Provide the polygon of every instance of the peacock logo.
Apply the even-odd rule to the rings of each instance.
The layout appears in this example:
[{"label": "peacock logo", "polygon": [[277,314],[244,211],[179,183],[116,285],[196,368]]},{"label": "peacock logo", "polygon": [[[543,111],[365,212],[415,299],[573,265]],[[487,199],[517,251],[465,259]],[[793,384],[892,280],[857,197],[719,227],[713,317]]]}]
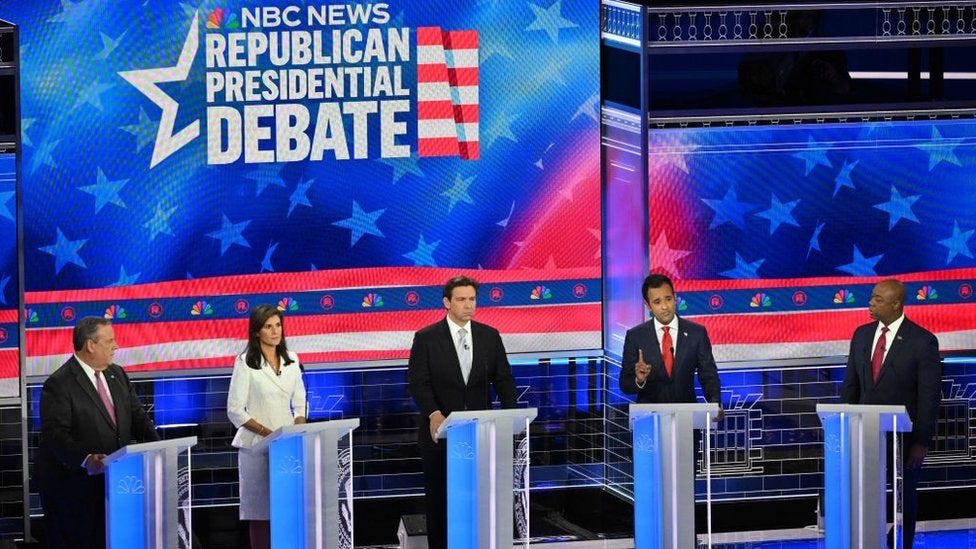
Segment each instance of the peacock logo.
[{"label": "peacock logo", "polygon": [[853,291],[846,289],[841,289],[834,294],[833,303],[838,304],[851,304],[855,303],[855,297]]},{"label": "peacock logo", "polygon": [[295,311],[299,310],[299,306],[296,300],[290,297],[284,297],[278,302],[277,307],[278,310],[283,312],[288,311]]},{"label": "peacock logo", "polygon": [[771,307],[772,303],[771,298],[767,294],[759,292],[753,296],[750,302],[750,307],[754,308],[767,307]]},{"label": "peacock logo", "polygon": [[200,300],[193,305],[191,309],[190,314],[194,316],[207,315],[212,315],[214,311],[211,305],[204,300]]},{"label": "peacock logo", "polygon": [[383,307],[384,303],[383,299],[381,295],[377,293],[369,293],[364,296],[362,303],[362,308],[376,308]]},{"label": "peacock logo", "polygon": [[530,299],[535,300],[548,300],[552,298],[551,292],[548,288],[543,285],[537,285],[532,291],[530,295]]},{"label": "peacock logo", "polygon": [[127,317],[126,312],[124,308],[116,304],[117,305],[112,305],[105,310],[104,315],[104,319],[123,319]]},{"label": "peacock logo", "polygon": [[925,285],[919,289],[916,295],[916,301],[928,301],[937,300],[939,296],[937,290],[933,286],[929,285]]},{"label": "peacock logo", "polygon": [[217,8],[209,14],[207,19],[206,28],[211,30],[218,29],[237,29],[241,26],[236,15],[225,8]]}]

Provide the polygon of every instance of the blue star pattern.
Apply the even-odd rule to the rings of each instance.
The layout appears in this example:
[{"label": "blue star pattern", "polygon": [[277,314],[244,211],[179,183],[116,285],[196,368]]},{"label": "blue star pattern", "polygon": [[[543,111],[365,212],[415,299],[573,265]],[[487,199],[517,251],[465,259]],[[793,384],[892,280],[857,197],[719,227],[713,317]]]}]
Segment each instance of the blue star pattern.
[{"label": "blue star pattern", "polygon": [[88,239],[81,239],[74,241],[68,240],[59,227],[56,230],[56,240],[53,244],[38,248],[42,251],[53,256],[55,260],[55,272],[59,273],[69,262],[83,268],[88,268],[83,259],[78,255],[78,251],[84,246]]},{"label": "blue star pattern", "polygon": [[315,179],[311,179],[299,183],[289,199],[290,201],[288,212],[286,217],[290,217],[296,206],[300,205],[309,207],[313,207],[308,197],[308,192],[314,183]]},{"label": "blue star pattern", "polygon": [[768,219],[770,222],[769,234],[772,235],[780,225],[785,224],[799,227],[799,224],[790,212],[799,204],[800,200],[796,200],[786,203],[782,203],[775,194],[772,194],[770,208],[755,215]]},{"label": "blue star pattern", "polygon": [[243,235],[243,231],[251,221],[249,220],[233,224],[226,215],[222,215],[221,228],[206,234],[207,236],[220,241],[220,254],[222,257],[232,244],[250,248],[250,245]]},{"label": "blue star pattern", "polygon": [[442,193],[442,195],[448,197],[449,201],[448,210],[448,214],[460,202],[464,202],[468,204],[474,204],[474,201],[468,193],[468,189],[471,185],[475,178],[474,177],[464,178],[457,174],[453,186]]},{"label": "blue star pattern", "polygon": [[19,289],[15,278],[18,271],[18,264],[16,220],[16,179],[17,155],[8,153],[0,155],[0,309],[18,309]]},{"label": "blue star pattern", "polygon": [[0,218],[4,218],[14,222],[14,212],[10,205],[15,195],[15,191],[7,191],[3,192],[0,192]]},{"label": "blue star pattern", "polygon": [[117,286],[115,287],[132,285],[136,283],[140,277],[141,273],[136,273],[131,275],[127,274],[124,266],[120,266],[120,270],[118,280],[109,286]]},{"label": "blue star pattern", "polygon": [[274,272],[275,270],[273,265],[271,261],[272,256],[278,248],[278,243],[273,242],[269,244],[261,263],[261,272]]},{"label": "blue star pattern", "polygon": [[735,279],[751,279],[760,278],[757,271],[765,260],[759,259],[753,262],[747,262],[737,251],[735,254],[735,267],[729,270],[720,273],[723,277]]},{"label": "blue star pattern", "polygon": [[917,145],[915,147],[928,153],[929,158],[928,169],[930,172],[934,170],[936,166],[943,162],[957,166],[963,166],[953,150],[959,145],[957,141],[944,139],[942,135],[936,127],[932,127],[931,142],[923,144]]},{"label": "blue star pattern", "polygon": [[528,4],[536,19],[525,29],[529,31],[538,30],[543,30],[547,34],[554,44],[559,44],[559,30],[564,29],[577,27],[576,24],[561,15],[562,7],[562,0],[556,0],[549,8],[542,8],[531,2]]},{"label": "blue star pattern", "polygon": [[818,220],[815,225],[815,228],[811,237],[808,244],[807,255],[808,259],[810,254],[812,250],[822,251],[820,245],[820,236],[826,224],[822,223]]},{"label": "blue star pattern", "polygon": [[173,231],[168,221],[176,211],[176,207],[166,209],[160,204],[156,204],[153,217],[142,226],[149,229],[149,242],[154,241],[159,234],[174,235]]},{"label": "blue star pattern", "polygon": [[333,225],[351,230],[351,236],[350,247],[354,247],[364,235],[368,234],[380,237],[385,237],[376,224],[377,219],[386,211],[382,209],[367,213],[359,205],[356,201],[353,201],[351,217],[333,223]]},{"label": "blue star pattern", "polygon": [[871,257],[865,257],[855,244],[853,248],[853,256],[851,262],[837,267],[838,270],[845,272],[854,276],[877,276],[876,267],[877,263],[881,260],[883,256],[879,255]]},{"label": "blue star pattern", "polygon": [[248,172],[244,179],[256,182],[255,196],[260,197],[262,193],[267,187],[272,185],[284,188],[288,187],[280,175],[285,167],[281,164],[260,164],[258,167]]},{"label": "blue star pattern", "polygon": [[108,180],[100,167],[97,171],[96,184],[79,188],[84,192],[95,196],[95,213],[98,214],[105,205],[110,204],[125,208],[126,206],[119,194],[123,187],[128,183],[129,179],[124,179],[113,181]]},{"label": "blue star pattern", "polygon": [[856,161],[849,163],[845,160],[840,172],[835,179],[835,186],[833,194],[835,198],[841,188],[845,188],[856,189],[851,178],[851,174],[856,167],[859,161]]},{"label": "blue star pattern", "polygon": [[812,138],[814,137],[808,137],[806,149],[800,152],[793,154],[793,157],[804,161],[804,175],[809,176],[816,166],[833,167],[827,155],[827,149],[830,145],[819,143]]},{"label": "blue star pattern", "polygon": [[416,249],[403,256],[413,261],[415,266],[425,266],[436,267],[437,264],[432,255],[441,241],[436,241],[429,244],[425,242],[423,235],[421,233]]},{"label": "blue star pattern", "polygon": [[708,229],[713,229],[727,223],[731,223],[735,226],[743,230],[747,229],[745,220],[745,216],[755,209],[757,205],[738,201],[734,187],[730,187],[722,200],[708,199],[702,199],[702,201],[715,211],[715,215]]},{"label": "blue star pattern", "polygon": [[964,231],[960,230],[958,221],[954,221],[953,224],[952,236],[939,241],[940,244],[948,249],[948,256],[946,260],[946,265],[949,265],[958,254],[971,259],[974,258],[972,251],[968,246],[968,242],[975,232],[974,230]]},{"label": "blue star pattern", "polygon": [[889,202],[874,205],[874,207],[889,213],[889,222],[888,226],[889,230],[893,229],[898,222],[903,219],[918,223],[919,221],[912,210],[912,205],[920,199],[921,195],[909,196],[902,196],[896,188],[892,184],[891,189],[891,197]]}]

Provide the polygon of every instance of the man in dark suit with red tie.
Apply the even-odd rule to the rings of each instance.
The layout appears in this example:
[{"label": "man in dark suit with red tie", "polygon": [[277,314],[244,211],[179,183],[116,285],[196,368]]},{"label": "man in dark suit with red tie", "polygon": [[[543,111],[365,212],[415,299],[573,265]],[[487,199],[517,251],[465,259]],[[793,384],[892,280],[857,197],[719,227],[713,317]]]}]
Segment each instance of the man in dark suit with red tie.
[{"label": "man in dark suit with red tie", "polygon": [[903,547],[911,549],[914,535],[917,512],[917,499],[916,492],[919,473],[935,432],[941,397],[941,379],[942,371],[938,340],[933,334],[905,317],[903,309],[906,298],[906,289],[900,281],[889,279],[878,283],[874,288],[869,303],[869,314],[874,321],[857,328],[851,341],[847,365],[841,392],[841,401],[851,404],[904,405],[913,423],[913,429],[904,446]]},{"label": "man in dark suit with red tie", "polygon": [[408,389],[419,409],[418,426],[418,442],[423,465],[427,514],[428,548],[442,549],[447,547],[447,513],[446,444],[436,438],[437,429],[453,411],[490,409],[492,401],[489,392],[489,385],[493,386],[503,408],[514,408],[516,404],[515,384],[502,340],[496,329],[472,320],[476,307],[478,283],[471,278],[460,276],[448,280],[443,290],[443,303],[448,312],[445,318],[416,332],[410,354],[408,370]]},{"label": "man in dark suit with red tie", "polygon": [[[642,289],[645,304],[652,315],[652,319],[629,330],[625,337],[619,385],[624,393],[637,395],[637,403],[692,403],[697,402],[693,378],[697,375],[707,402],[721,403],[720,383],[707,332],[703,326],[676,316],[676,301],[672,281],[662,274],[653,274],[645,278]],[[721,408],[716,421],[722,418]]]},{"label": "man in dark suit with red tie", "polygon": [[100,317],[85,317],[73,329],[74,355],[45,381],[40,398],[41,435],[35,465],[35,477],[45,515],[44,525],[48,546],[53,548],[92,549],[105,547],[105,456],[130,443],[160,440],[153,425],[143,408],[124,370],[111,362],[117,346],[110,321]]}]

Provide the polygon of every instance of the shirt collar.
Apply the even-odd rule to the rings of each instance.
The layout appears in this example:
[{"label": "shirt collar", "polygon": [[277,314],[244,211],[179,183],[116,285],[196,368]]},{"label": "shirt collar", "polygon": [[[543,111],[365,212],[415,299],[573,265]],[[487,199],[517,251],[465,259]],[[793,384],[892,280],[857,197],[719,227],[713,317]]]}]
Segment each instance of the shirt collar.
[{"label": "shirt collar", "polygon": [[95,378],[95,370],[91,366],[86,363],[76,354],[74,356],[75,358],[82,368],[83,372],[87,375],[88,378],[94,382]]},{"label": "shirt collar", "polygon": [[676,314],[672,319],[667,325],[660,323],[656,317],[653,317],[656,332],[662,332],[662,327],[666,326],[670,328],[670,333],[673,335],[677,333],[678,327],[678,317]]},{"label": "shirt collar", "polygon": [[452,333],[457,334],[458,330],[463,329],[467,330],[468,335],[471,333],[470,326],[470,321],[463,326],[459,325],[452,320],[449,315],[446,318],[450,329]]},{"label": "shirt collar", "polygon": [[[889,333],[893,335],[897,333],[900,327],[905,319],[904,313],[888,325]],[[883,323],[879,321],[876,333],[881,333],[881,330],[884,325]]]}]

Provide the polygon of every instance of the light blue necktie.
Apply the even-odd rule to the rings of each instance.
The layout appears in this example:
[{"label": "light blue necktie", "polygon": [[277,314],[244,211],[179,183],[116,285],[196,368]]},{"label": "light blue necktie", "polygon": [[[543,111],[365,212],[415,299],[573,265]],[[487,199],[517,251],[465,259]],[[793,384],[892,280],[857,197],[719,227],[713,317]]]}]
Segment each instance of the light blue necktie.
[{"label": "light blue necktie", "polygon": [[458,353],[459,361],[464,382],[467,384],[472,366],[472,354],[471,347],[467,340],[467,330],[463,328],[458,330]]}]

